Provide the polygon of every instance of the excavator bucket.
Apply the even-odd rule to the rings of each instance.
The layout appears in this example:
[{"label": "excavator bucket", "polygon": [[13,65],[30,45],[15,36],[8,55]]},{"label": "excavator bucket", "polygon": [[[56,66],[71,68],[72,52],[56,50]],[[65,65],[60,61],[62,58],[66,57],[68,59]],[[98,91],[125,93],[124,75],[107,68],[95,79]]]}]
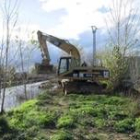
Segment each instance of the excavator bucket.
[{"label": "excavator bucket", "polygon": [[53,72],[53,65],[48,65],[36,63],[35,66],[36,74],[48,74]]}]

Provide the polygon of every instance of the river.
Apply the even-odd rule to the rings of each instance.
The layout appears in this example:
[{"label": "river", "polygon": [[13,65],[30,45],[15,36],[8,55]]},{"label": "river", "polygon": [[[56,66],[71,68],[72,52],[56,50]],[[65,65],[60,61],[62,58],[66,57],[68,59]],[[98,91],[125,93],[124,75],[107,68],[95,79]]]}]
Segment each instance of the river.
[{"label": "river", "polygon": [[[16,86],[8,88],[6,88],[6,94],[5,98],[4,109],[7,111],[13,108],[18,106],[22,103],[25,102],[24,86],[22,85],[18,86]],[[44,80],[43,82],[39,82],[30,84],[27,84],[27,95],[28,99],[32,99],[36,97],[39,93],[42,93],[40,92],[44,90],[43,89],[39,89],[38,87],[40,84],[45,82]],[[0,108],[1,106],[1,99],[0,101]]]}]

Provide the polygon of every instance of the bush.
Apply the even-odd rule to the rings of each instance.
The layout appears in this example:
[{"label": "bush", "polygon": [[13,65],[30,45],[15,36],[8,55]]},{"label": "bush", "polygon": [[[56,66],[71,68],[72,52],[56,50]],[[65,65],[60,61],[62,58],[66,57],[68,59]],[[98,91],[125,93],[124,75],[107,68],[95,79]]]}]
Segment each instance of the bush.
[{"label": "bush", "polygon": [[26,132],[22,132],[17,135],[16,139],[12,139],[15,140],[31,140],[33,139],[29,137]]},{"label": "bush", "polygon": [[140,118],[136,118],[135,122],[135,126],[136,132],[139,132],[140,134]]},{"label": "bush", "polygon": [[91,117],[85,116],[83,119],[83,117],[78,119],[78,123],[83,126],[86,127],[84,126],[88,127],[91,126],[89,127],[94,127],[95,125],[94,121]]},{"label": "bush", "polygon": [[130,118],[126,118],[128,119],[121,120],[115,123],[115,127],[118,133],[119,132],[125,133],[129,132],[133,132],[134,130],[134,124],[133,126],[134,121]]},{"label": "bush", "polygon": [[60,130],[62,131],[58,131],[58,133],[53,135],[50,139],[51,140],[73,140],[73,138],[72,134],[67,131]]},{"label": "bush", "polygon": [[0,135],[2,135],[9,132],[11,130],[7,121],[4,117],[0,117]]},{"label": "bush", "polygon": [[[18,108],[12,111],[10,111],[7,115],[7,116],[9,120],[10,125],[15,128],[18,128],[22,130],[26,129],[35,125],[36,126],[43,127],[47,128],[51,126],[51,127],[55,125],[55,122],[54,122],[57,116],[56,117],[55,113],[47,110],[46,112],[46,110],[42,110],[38,107],[36,103],[39,101],[36,100],[30,100],[23,104]],[[12,118],[11,116],[12,113]]]},{"label": "bush", "polygon": [[70,109],[70,113],[74,116],[78,118],[82,116],[89,115],[93,116],[97,116],[96,108],[95,110],[92,106],[88,105],[83,105],[85,106],[82,106],[78,108],[72,108]]},{"label": "bush", "polygon": [[68,115],[64,116],[62,116],[62,117],[58,119],[57,127],[59,128],[66,127],[64,128],[69,128],[74,127],[74,118],[72,116]]},{"label": "bush", "polygon": [[55,122],[55,117],[57,117],[53,114],[55,113],[47,112],[43,112],[43,111],[41,112],[33,110],[34,111],[29,111],[31,112],[27,113],[24,119],[23,123],[25,126],[25,128],[28,128],[34,125],[37,126],[45,128],[54,127],[55,123],[54,120]]},{"label": "bush", "polygon": [[37,134],[39,130],[39,128],[35,126],[32,126],[32,127],[26,130],[28,136],[31,137],[35,137]]},{"label": "bush", "polygon": [[22,110],[22,112],[25,112],[23,113],[27,112],[31,111],[29,110],[35,109],[36,105],[38,101],[36,99],[30,100],[24,103],[20,106],[21,107],[16,110]]},{"label": "bush", "polygon": [[133,135],[133,138],[136,140],[140,140],[140,133],[139,132],[135,132]]},{"label": "bush", "polygon": [[38,121],[39,125],[45,128],[55,127],[55,122],[57,115],[56,117],[54,113],[47,113],[49,114],[44,115],[46,114],[42,115],[42,117],[40,116],[36,119],[40,120]]},{"label": "bush", "polygon": [[2,140],[13,140],[13,135],[8,133],[4,135],[3,134]]},{"label": "bush", "polygon": [[103,118],[104,117],[108,114],[107,113],[104,107],[104,105],[100,104],[102,105],[97,105],[95,106],[91,105],[87,105],[86,107],[86,105],[81,107],[80,109],[81,109],[82,114],[86,115],[90,115],[90,116]]},{"label": "bush", "polygon": [[106,104],[113,105],[121,105],[126,104],[126,103],[128,100],[124,98],[120,97],[122,98],[115,96],[107,98],[106,99],[104,103]]},{"label": "bush", "polygon": [[52,98],[51,95],[51,94],[45,92],[43,93],[39,95],[38,95],[37,99],[40,100],[47,100]]},{"label": "bush", "polygon": [[99,128],[103,128],[106,124],[105,125],[105,120],[103,119],[95,118],[94,122],[96,127]]},{"label": "bush", "polygon": [[17,137],[15,136],[18,135],[19,131],[17,129],[13,128],[11,128],[8,122],[5,118],[1,116],[0,119],[0,140],[2,139],[3,140],[13,140]]}]

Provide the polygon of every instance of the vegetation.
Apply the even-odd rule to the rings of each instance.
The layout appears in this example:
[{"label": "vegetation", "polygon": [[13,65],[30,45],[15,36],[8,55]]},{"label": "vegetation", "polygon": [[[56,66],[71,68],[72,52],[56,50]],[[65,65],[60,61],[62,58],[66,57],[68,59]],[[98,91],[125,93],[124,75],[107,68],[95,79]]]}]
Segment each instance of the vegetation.
[{"label": "vegetation", "polygon": [[[19,107],[8,112],[0,115],[0,139],[5,140],[31,140],[35,139],[40,140],[95,140],[124,139],[140,139],[140,114],[139,101],[134,101],[133,99],[121,97],[104,95],[82,95],[72,94],[65,96],[61,93],[47,92],[47,91],[40,95],[37,99],[31,100],[23,104]],[[128,71],[129,65],[126,56],[129,56],[128,51],[137,47],[138,45],[137,35],[139,32],[138,27],[139,23],[139,18],[134,17],[138,14],[132,10],[131,4],[126,1],[120,0],[117,4],[113,3],[112,8],[115,12],[106,18],[113,22],[112,24],[115,28],[112,30],[108,29],[110,40],[109,44],[110,48],[109,51],[102,55],[104,65],[109,69],[111,73],[111,77],[112,89],[118,87],[123,80],[125,75]],[[9,56],[10,48],[14,45],[18,46],[18,50],[19,54],[18,58],[20,58],[21,64],[20,64],[22,72],[26,71],[25,70],[24,61],[25,56],[23,54],[24,50],[22,49],[27,48],[26,43],[22,39],[22,37],[12,35],[12,32],[15,28],[17,26],[18,0],[15,0],[11,6],[11,0],[9,2],[5,2],[2,7],[3,15],[3,22],[4,26],[3,33],[5,29],[5,34],[0,41],[1,42],[0,63],[1,68],[0,71],[0,75],[2,76],[4,84],[3,86],[4,90],[2,91],[0,87],[1,100],[1,104],[0,113],[4,113],[4,105],[6,89],[6,82],[8,81],[9,85],[13,80],[13,76],[16,70],[14,68],[16,67],[9,67],[10,61],[11,61]],[[26,91],[26,78],[27,77],[23,76],[23,82],[25,90],[25,98],[27,98]],[[32,40],[32,44],[38,43]],[[82,55],[84,55],[81,48],[80,51]],[[126,13],[124,9],[128,9]],[[138,19],[138,21],[134,21],[134,19]],[[14,60],[16,54],[14,54]],[[2,85],[1,80],[0,85]]]},{"label": "vegetation", "polygon": [[[133,83],[137,82],[138,76],[135,75],[139,75],[138,66],[135,61],[132,61],[134,58],[139,49],[139,41],[137,38],[137,34],[139,34],[139,26],[140,22],[139,17],[137,19],[136,15],[139,15],[139,8],[138,9],[136,5],[134,9],[133,7],[135,5],[135,1],[129,0],[131,1],[123,0],[113,0],[111,4],[109,9],[112,9],[106,17],[105,20],[106,21],[106,25],[109,37],[107,44],[106,50],[99,55],[99,56],[103,62],[103,65],[110,70],[110,84],[109,84],[111,89],[117,90],[122,87],[127,88],[129,84],[130,88],[133,84],[127,81],[129,81],[133,79]],[[113,26],[113,28],[109,26],[111,23]],[[134,66],[132,68],[131,64],[132,65]],[[127,8],[127,13],[126,11]],[[124,83],[125,80],[125,85]]]},{"label": "vegetation", "polygon": [[139,114],[138,101],[134,101],[133,99],[122,97],[103,95],[84,95],[70,94],[65,97],[62,93],[48,92],[46,91],[40,95],[35,99],[28,101],[24,103],[19,107],[12,110],[3,115],[0,119],[0,135],[3,140],[7,139],[14,140],[16,139],[19,140],[23,139],[28,140],[38,139],[39,140],[78,140],[82,139],[87,140],[108,140],[110,137],[114,139],[123,138],[131,140],[131,139],[136,140],[140,138],[139,131],[140,133],[140,118]]},{"label": "vegetation", "polygon": [[[23,25],[20,24],[20,9],[22,2],[19,0],[2,0],[4,1],[0,1],[0,18],[1,22],[0,26],[2,30],[1,29],[0,46],[0,113],[3,114],[5,110],[4,106],[5,102],[5,98],[7,89],[5,89],[9,86],[12,86],[18,84],[16,83],[21,84],[21,82],[24,86],[24,93],[25,97],[23,98],[28,99],[26,85],[28,78],[26,74],[27,71],[30,67],[31,59],[31,54],[34,50],[33,41],[34,32],[27,28],[29,26],[23,28]],[[35,43],[34,41],[34,45],[36,45]],[[24,23],[23,21],[22,24]]]}]

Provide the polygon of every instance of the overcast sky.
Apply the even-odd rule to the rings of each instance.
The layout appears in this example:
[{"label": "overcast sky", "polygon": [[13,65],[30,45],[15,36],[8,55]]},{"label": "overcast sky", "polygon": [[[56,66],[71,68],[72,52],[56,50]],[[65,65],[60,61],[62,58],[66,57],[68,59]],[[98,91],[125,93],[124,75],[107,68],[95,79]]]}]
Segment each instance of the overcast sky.
[{"label": "overcast sky", "polygon": [[[91,51],[92,51],[92,33],[91,26],[97,26],[98,29],[97,34],[97,45],[101,46],[102,42],[107,38],[104,36],[104,32],[106,32],[105,16],[109,11],[110,0],[100,0],[96,1],[92,0],[23,0],[21,4],[21,8],[20,8],[22,12],[20,13],[23,17],[24,22],[27,21],[28,25],[31,28],[29,29],[40,30],[46,33],[54,35],[58,37],[66,39],[73,40],[82,46],[86,52]],[[58,51],[55,47],[49,51],[52,53],[53,52],[57,53],[56,52]]]},{"label": "overcast sky", "polygon": [[[113,0],[59,0],[21,0],[23,1],[18,0],[20,1],[19,14],[19,19],[20,19],[18,23],[23,28],[27,28],[32,31],[33,30],[38,31],[36,30],[40,30],[45,33],[51,34],[58,37],[70,40],[74,40],[75,41],[83,47],[86,52],[91,52],[92,50],[92,33],[91,26],[95,26],[98,28],[97,33],[97,50],[104,49],[105,45],[107,42],[108,36],[107,31],[107,27],[105,21],[106,17],[110,14],[110,12],[114,10],[110,8]],[[54,53],[57,54],[57,49],[53,46],[50,51],[52,57]],[[131,8],[135,8],[135,6],[139,5],[139,0],[132,0],[135,4]],[[108,24],[109,28],[113,28],[114,25],[109,21],[108,20]],[[122,20],[126,19],[127,13],[125,16],[121,16]],[[124,0],[123,7],[125,7],[125,5],[126,1],[131,1],[131,0]],[[120,0],[115,0],[116,4]],[[126,6],[126,11],[130,9]]]},{"label": "overcast sky", "polygon": [[[85,31],[86,35],[89,31],[91,36],[92,35],[91,28],[92,25],[95,25],[100,31],[104,32],[104,30],[101,30],[106,27],[105,20],[105,16],[109,11],[110,0],[100,0],[96,1],[90,0],[23,0],[22,3],[23,6],[21,7],[23,19],[27,21],[33,29],[38,30],[38,29],[46,33],[52,34],[62,38],[79,40],[80,39],[80,35],[82,36]],[[90,43],[93,40],[89,40]]]}]

